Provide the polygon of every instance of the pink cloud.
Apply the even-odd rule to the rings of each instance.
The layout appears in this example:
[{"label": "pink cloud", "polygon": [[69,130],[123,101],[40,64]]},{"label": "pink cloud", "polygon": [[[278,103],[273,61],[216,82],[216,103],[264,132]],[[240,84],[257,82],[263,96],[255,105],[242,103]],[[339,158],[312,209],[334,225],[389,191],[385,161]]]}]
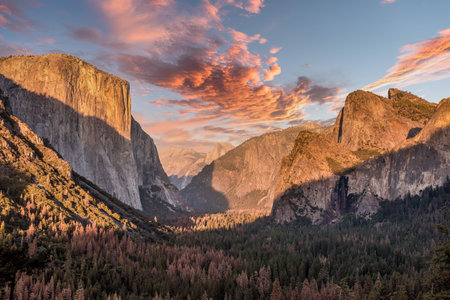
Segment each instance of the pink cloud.
[{"label": "pink cloud", "polygon": [[424,82],[438,80],[450,77],[450,28],[438,32],[440,36],[414,44],[405,45],[400,50],[403,54],[399,56],[396,64],[388,70],[388,74],[379,80],[364,87],[364,89],[370,90],[374,90],[385,86],[394,84],[400,87],[403,87]]},{"label": "pink cloud", "polygon": [[383,0],[379,3],[384,4],[390,4],[396,2],[396,0]]},{"label": "pink cloud", "polygon": [[25,47],[21,46],[10,45],[4,44],[0,44],[0,56],[20,55],[31,55],[35,53],[31,50]]},{"label": "pink cloud", "polygon": [[30,4],[21,0],[3,0],[0,6],[0,26],[5,28],[17,31],[23,31],[31,29],[34,23],[28,18],[24,12],[18,5],[30,5]]},{"label": "pink cloud", "polygon": [[245,1],[233,0],[228,0],[227,2],[235,6],[248,12],[253,14],[257,14],[260,13],[261,8],[264,7],[264,0],[249,0]]},{"label": "pink cloud", "polygon": [[270,49],[269,52],[271,54],[275,54],[279,52],[282,48],[283,47],[274,47]]},{"label": "pink cloud", "polygon": [[269,58],[266,62],[267,65],[270,65],[275,63],[279,60],[278,59],[277,57],[272,57],[274,56],[270,57]]},{"label": "pink cloud", "polygon": [[263,6],[264,6],[264,0],[248,0],[247,4],[245,7],[246,10],[251,13],[258,14]]},{"label": "pink cloud", "polygon": [[53,38],[49,37],[44,37],[46,38],[39,38],[36,44],[39,45],[46,45],[44,44],[51,45],[53,44],[57,41]]}]

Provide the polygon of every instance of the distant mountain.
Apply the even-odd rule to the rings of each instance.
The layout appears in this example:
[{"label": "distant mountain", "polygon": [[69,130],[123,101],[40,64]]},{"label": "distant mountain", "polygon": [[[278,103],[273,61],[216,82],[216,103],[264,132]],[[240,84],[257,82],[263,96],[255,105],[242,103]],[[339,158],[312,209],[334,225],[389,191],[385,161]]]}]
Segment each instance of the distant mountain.
[{"label": "distant mountain", "polygon": [[306,217],[316,223],[327,223],[339,221],[345,213],[352,213],[364,217],[370,216],[378,210],[381,201],[397,199],[408,194],[415,195],[419,194],[427,187],[435,187],[444,184],[450,174],[450,98],[442,100],[438,105],[426,101],[409,93],[391,88],[388,99],[365,91],[357,91],[349,94],[332,130],[327,135],[306,131],[300,132],[291,153],[283,159],[275,194],[276,198],[271,213],[278,222],[287,222]]},{"label": "distant mountain", "polygon": [[252,138],[231,150],[202,169],[200,173],[192,178],[192,182],[181,191],[190,206],[199,211],[215,212],[230,209],[270,209],[272,205],[271,187],[276,183],[282,159],[289,153],[299,132],[307,129],[319,132],[323,132],[328,129],[312,122],[308,122],[298,126]]},{"label": "distant mountain", "polygon": [[223,155],[234,147],[234,146],[228,143],[216,143],[211,151],[207,153],[200,153],[191,149],[187,149],[174,146],[164,147],[159,150],[160,159],[165,171],[168,175],[171,182],[173,184],[180,190],[187,186],[191,182],[192,178],[200,172],[202,168],[216,159]]},{"label": "distant mountain", "polygon": [[41,56],[24,56],[0,58],[0,90],[4,96],[9,98],[12,114],[26,124],[35,132],[43,138],[69,162],[75,171],[125,203],[154,215],[153,206],[167,206],[167,211],[186,210],[186,203],[175,186],[171,185],[160,163],[157,151],[152,139],[141,128],[131,115],[131,101],[129,91],[129,82],[104,72],[75,57],[61,54],[53,54]]},{"label": "distant mountain", "polygon": [[213,149],[209,151],[206,155],[205,160],[205,164],[207,164],[207,165],[211,163],[215,160],[222,156],[235,147],[232,144],[224,142],[220,142],[222,143],[216,143],[213,147]]}]

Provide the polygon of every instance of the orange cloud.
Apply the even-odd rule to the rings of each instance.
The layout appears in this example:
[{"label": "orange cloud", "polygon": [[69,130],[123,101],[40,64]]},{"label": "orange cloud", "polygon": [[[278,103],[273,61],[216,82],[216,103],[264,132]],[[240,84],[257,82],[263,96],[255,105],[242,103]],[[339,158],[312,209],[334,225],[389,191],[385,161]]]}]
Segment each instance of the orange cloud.
[{"label": "orange cloud", "polygon": [[[303,117],[302,108],[308,103],[317,102],[322,103],[330,102],[337,89],[327,89],[315,84],[303,76],[295,87],[285,89],[264,84],[282,72],[276,57],[271,57],[264,63],[264,56],[249,49],[251,43],[263,43],[267,41],[260,34],[248,35],[235,29],[226,27],[221,23],[225,5],[233,5],[252,13],[257,13],[263,5],[263,1],[220,1],[212,2],[205,0],[198,6],[194,7],[184,4],[181,10],[179,1],[158,2],[143,0],[94,0],[108,25],[104,33],[92,28],[72,29],[72,34],[80,40],[97,43],[113,54],[107,57],[117,64],[120,72],[139,84],[147,83],[167,89],[182,95],[182,100],[161,99],[150,103],[154,105],[166,106],[177,109],[178,117],[163,121],[155,121],[144,125],[145,130],[161,143],[171,144],[199,141],[207,135],[216,134],[222,141],[226,136],[234,141],[238,139],[239,135],[247,137],[258,133],[262,130],[261,125],[277,126]],[[274,54],[282,47],[271,49]],[[207,125],[217,128],[214,133]],[[117,45],[120,47],[110,47],[106,45]]]},{"label": "orange cloud", "polygon": [[280,74],[281,73],[281,69],[278,64],[274,64],[269,67],[269,70],[264,70],[264,73],[265,81],[269,81],[273,80],[275,76]]},{"label": "orange cloud", "polygon": [[274,56],[270,57],[269,58],[266,62],[267,65],[270,65],[275,63],[279,60],[278,59],[277,57],[272,57]]},{"label": "orange cloud", "polygon": [[399,61],[392,67],[388,71],[389,73],[381,79],[364,87],[367,90],[374,90],[385,86],[394,84],[400,87],[402,87],[424,82],[442,79],[450,77],[450,28],[439,32],[439,37],[434,38],[414,44],[405,45],[400,50],[403,54],[398,57]]}]

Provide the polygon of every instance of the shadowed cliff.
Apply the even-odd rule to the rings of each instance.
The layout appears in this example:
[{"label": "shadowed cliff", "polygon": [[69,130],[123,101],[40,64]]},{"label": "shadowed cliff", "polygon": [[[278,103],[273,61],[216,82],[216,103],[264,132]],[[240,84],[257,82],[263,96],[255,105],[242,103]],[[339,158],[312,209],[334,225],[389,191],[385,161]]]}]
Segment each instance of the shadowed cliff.
[{"label": "shadowed cliff", "polygon": [[[181,209],[185,208],[185,203],[176,188],[169,183],[166,175],[160,164],[156,148],[152,140],[131,117],[130,110],[129,86],[126,81],[101,71],[77,58],[65,55],[47,55],[39,57],[13,57],[0,59],[0,88],[3,94],[9,98],[12,113],[29,126],[42,137],[70,163],[75,171],[115,196],[125,203],[139,209],[143,208],[142,202],[158,199]],[[154,185],[160,187],[160,192],[152,193],[143,201],[139,189]]]},{"label": "shadowed cliff", "polygon": [[[12,216],[16,215],[18,220],[24,216],[21,207],[26,207],[40,212],[43,217],[58,216],[62,220],[78,222],[84,226],[95,224],[107,228],[122,229],[126,228],[129,232],[149,232],[158,227],[136,210],[122,203],[96,186],[91,182],[73,172],[71,166],[65,161],[52,149],[46,146],[42,138],[37,135],[25,124],[10,114],[7,98],[0,94],[0,205],[3,216]],[[28,224],[17,224],[17,226],[25,226]]]}]

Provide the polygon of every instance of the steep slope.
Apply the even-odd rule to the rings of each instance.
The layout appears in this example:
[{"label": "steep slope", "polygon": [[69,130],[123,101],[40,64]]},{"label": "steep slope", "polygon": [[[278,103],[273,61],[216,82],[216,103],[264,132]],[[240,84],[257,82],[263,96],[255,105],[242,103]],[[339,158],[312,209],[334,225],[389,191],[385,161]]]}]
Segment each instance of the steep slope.
[{"label": "steep slope", "polygon": [[289,153],[299,132],[304,129],[323,130],[321,126],[314,123],[306,123],[299,126],[276,132],[266,134],[251,139],[231,150],[224,155],[205,167],[191,182],[182,192],[189,205],[197,210],[210,211],[223,211],[229,209],[270,209],[272,204],[270,187],[274,185],[278,176],[282,158]]},{"label": "steep slope", "polygon": [[[109,195],[85,179],[74,173],[70,165],[59,156],[55,151],[44,145],[44,141],[25,124],[15,117],[10,115],[8,106],[3,97],[0,97],[0,204],[1,218],[18,221],[31,216],[31,222],[46,220],[39,226],[48,226],[48,231],[55,231],[62,230],[60,225],[53,227],[52,223],[73,221],[85,225],[93,225],[105,228],[120,229],[126,229],[131,232],[148,232],[158,228],[137,211]],[[19,229],[27,224],[17,224]]]},{"label": "steep slope", "polygon": [[228,143],[216,143],[211,151],[207,153],[200,153],[190,149],[186,149],[174,146],[165,147],[160,149],[160,156],[164,169],[168,175],[171,183],[181,190],[189,184],[194,176],[198,174],[202,169],[202,168],[223,155],[234,147],[234,146]]},{"label": "steep slope", "polygon": [[[395,101],[404,103],[413,99],[411,94],[405,93],[406,100],[402,98],[402,93],[396,91],[397,98],[391,103],[382,98],[372,107],[374,96],[364,92],[370,99],[361,100],[361,92],[356,92],[361,103],[355,104],[355,94],[349,94],[342,112],[356,111],[352,108],[359,104],[357,115],[348,114],[346,123],[341,124],[342,111],[336,122],[344,131],[350,131],[342,124],[346,124],[356,131],[353,137],[349,133],[340,140],[336,140],[336,130],[330,135],[313,135],[302,131],[296,141],[296,145],[290,155],[284,159],[277,191],[278,196],[274,203],[272,214],[278,222],[292,221],[301,217],[307,217],[315,223],[338,221],[344,213],[353,212],[360,216],[367,216],[376,212],[381,200],[394,200],[407,194],[416,195],[429,186],[441,186],[450,174],[450,99],[442,100],[437,108],[420,100],[419,104],[434,112],[429,119],[417,113],[415,102],[409,107],[403,106],[401,110],[395,109]],[[411,138],[405,133],[419,125],[424,127]],[[381,124],[385,115],[388,119],[384,128],[371,128],[375,124]],[[377,116],[374,111],[379,108],[383,113]],[[359,120],[366,120],[367,128]],[[396,143],[391,135],[398,137]],[[408,123],[411,128],[405,127]]]},{"label": "steep slope", "polygon": [[[110,193],[116,195],[121,201],[138,209],[144,208],[139,193],[139,186],[152,184],[162,189],[169,183],[166,175],[159,162],[158,154],[152,140],[132,119],[130,109],[129,83],[104,72],[74,57],[60,54],[43,56],[11,57],[0,59],[0,90],[8,98],[14,115],[27,124],[40,136],[45,139],[71,164],[75,171]],[[172,193],[160,193],[161,201],[182,207],[186,205],[174,187]]]}]

